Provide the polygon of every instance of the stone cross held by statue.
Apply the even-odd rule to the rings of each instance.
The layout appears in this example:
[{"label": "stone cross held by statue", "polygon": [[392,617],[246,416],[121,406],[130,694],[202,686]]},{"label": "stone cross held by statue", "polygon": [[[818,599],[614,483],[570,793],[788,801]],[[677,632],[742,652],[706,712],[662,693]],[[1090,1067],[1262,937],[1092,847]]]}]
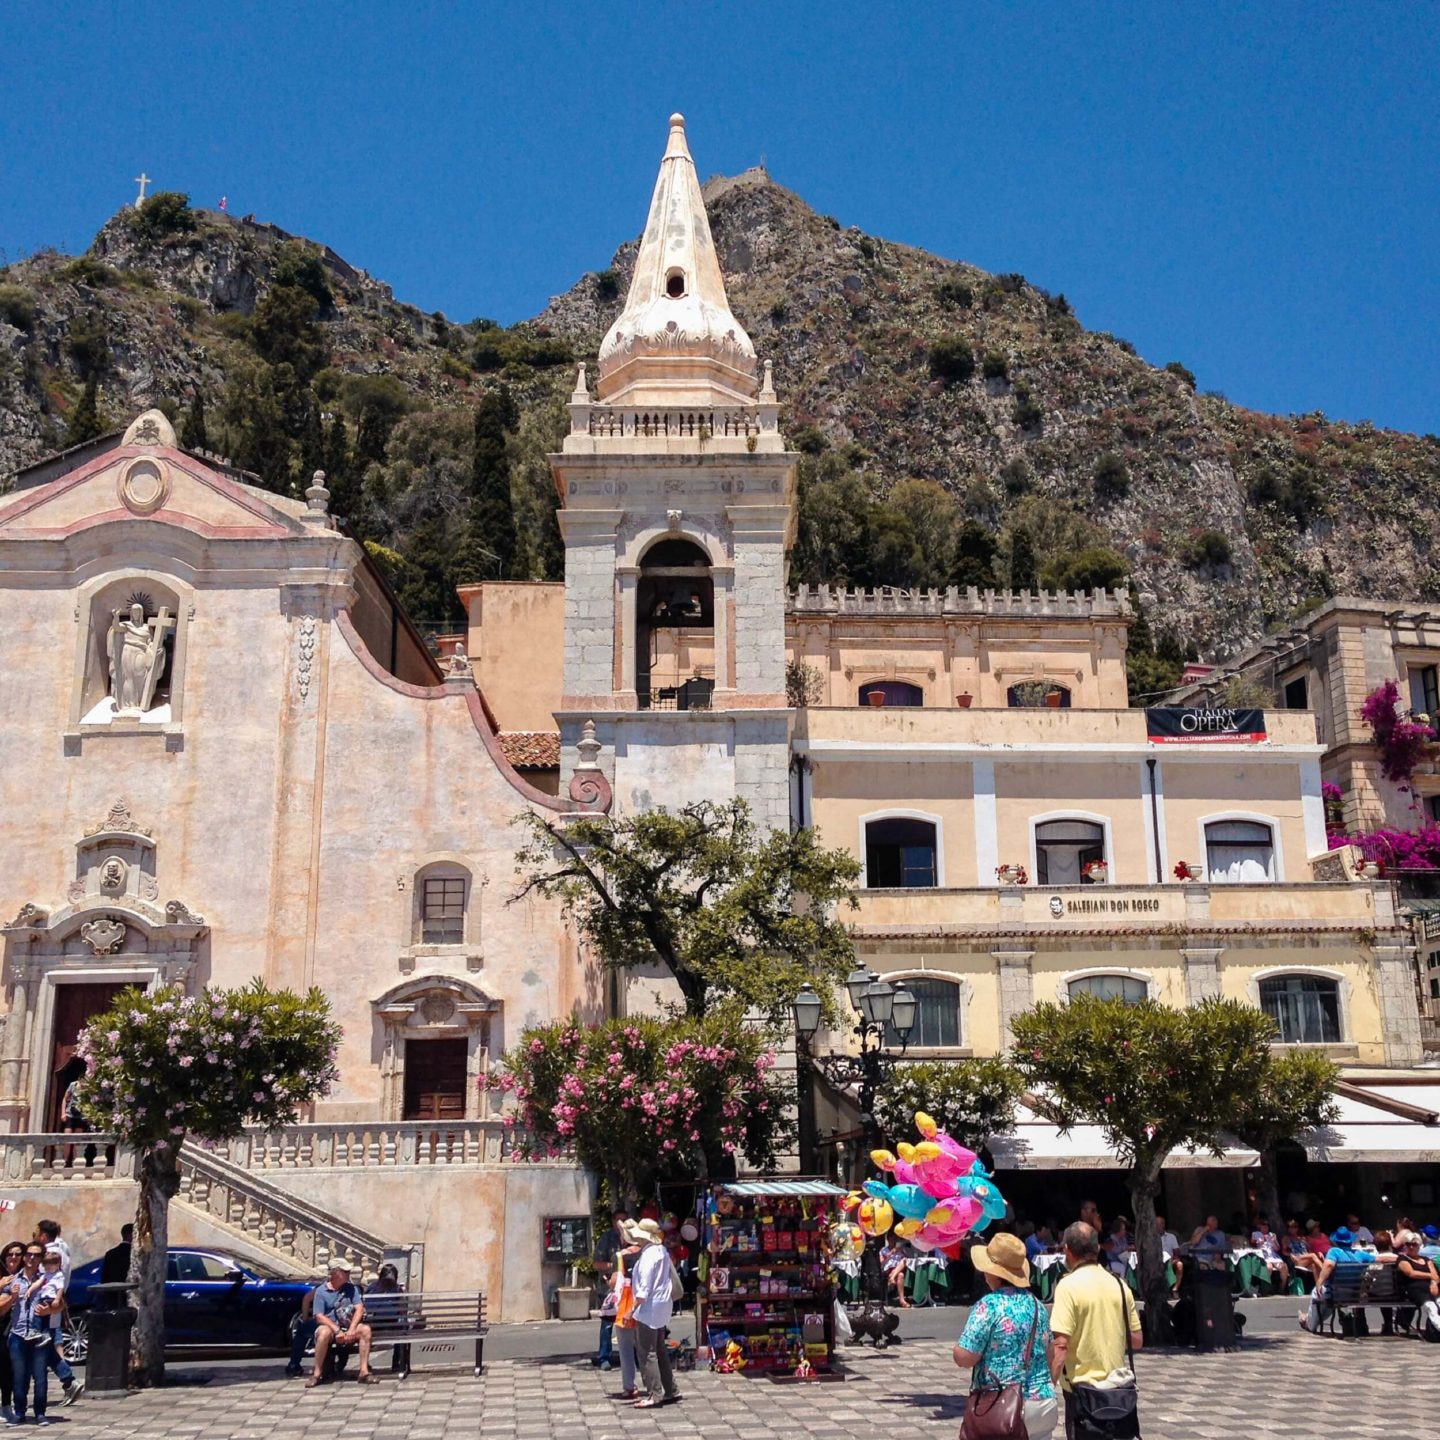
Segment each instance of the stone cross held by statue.
[{"label": "stone cross held by statue", "polygon": [[135,203],[135,207],[138,211],[146,197],[145,193],[147,185],[152,183],[149,176],[142,170],[142,174],[136,178],[136,183],[140,186],[139,194]]}]

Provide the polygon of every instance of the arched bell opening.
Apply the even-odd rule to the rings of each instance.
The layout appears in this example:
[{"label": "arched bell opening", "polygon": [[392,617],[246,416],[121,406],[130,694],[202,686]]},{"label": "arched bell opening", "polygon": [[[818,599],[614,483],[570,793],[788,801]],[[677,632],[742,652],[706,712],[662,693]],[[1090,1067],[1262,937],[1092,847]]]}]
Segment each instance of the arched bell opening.
[{"label": "arched bell opening", "polygon": [[672,538],[658,541],[642,556],[636,594],[636,686],[639,709],[710,709],[716,674],[714,587],[709,558],[703,549],[691,540]]}]

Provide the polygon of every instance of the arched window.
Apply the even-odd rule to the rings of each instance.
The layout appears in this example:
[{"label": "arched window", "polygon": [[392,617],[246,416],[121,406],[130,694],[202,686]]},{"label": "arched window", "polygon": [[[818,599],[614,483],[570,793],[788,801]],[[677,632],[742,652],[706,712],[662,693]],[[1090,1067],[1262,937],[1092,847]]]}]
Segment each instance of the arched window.
[{"label": "arched window", "polygon": [[455,862],[439,862],[422,868],[415,880],[412,943],[419,945],[463,945],[466,940],[471,887],[470,872]]},{"label": "arched window", "polygon": [[1298,973],[1260,979],[1258,987],[1261,1008],[1278,1024],[1280,1044],[1338,1044],[1342,1038],[1339,985],[1336,980],[1324,976]]},{"label": "arched window", "polygon": [[1068,688],[1055,682],[1046,680],[1020,682],[1007,688],[1007,705],[1011,708],[1071,708],[1071,694]]},{"label": "arched window", "polygon": [[1269,825],[1245,820],[1220,820],[1205,824],[1206,870],[1211,883],[1255,883],[1276,879],[1273,831]]},{"label": "arched window", "polygon": [[937,884],[937,829],[933,823],[913,818],[895,817],[868,821],[865,826],[866,888],[934,888]]},{"label": "arched window", "polygon": [[[907,1042],[909,1048],[959,1047],[962,1042],[961,1010],[962,990],[959,984],[950,980],[931,977],[921,978],[904,977],[890,980],[898,988],[902,985],[913,994],[917,1002],[916,1020]],[[900,1036],[887,1025],[884,1042],[888,1046],[900,1047]]]},{"label": "arched window", "polygon": [[715,683],[714,588],[709,559],[702,547],[687,539],[673,538],[659,540],[642,557],[636,596],[636,684],[639,709],[709,709]]},{"label": "arched window", "polygon": [[1080,819],[1060,819],[1038,823],[1035,827],[1035,840],[1038,884],[1051,885],[1094,883],[1094,877],[1086,873],[1086,866],[1106,859],[1104,826],[1098,823]]},{"label": "arched window", "polygon": [[872,681],[859,688],[859,704],[870,705],[921,707],[924,703],[924,693],[921,687],[902,681]]},{"label": "arched window", "polygon": [[1072,998],[1080,994],[1089,994],[1101,999],[1120,999],[1129,1004],[1139,1003],[1148,997],[1149,987],[1145,981],[1134,977],[1120,974],[1099,974],[1077,978],[1067,983],[1067,994]]}]

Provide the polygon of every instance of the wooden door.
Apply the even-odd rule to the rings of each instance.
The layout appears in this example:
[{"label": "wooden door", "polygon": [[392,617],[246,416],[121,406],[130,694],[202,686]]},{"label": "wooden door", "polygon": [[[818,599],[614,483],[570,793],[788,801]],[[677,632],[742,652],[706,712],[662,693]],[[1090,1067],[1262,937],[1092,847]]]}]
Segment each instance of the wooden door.
[{"label": "wooden door", "polygon": [[61,1123],[60,1103],[67,1086],[82,1073],[82,1065],[74,1053],[79,1034],[93,1016],[109,1008],[116,996],[129,987],[127,983],[66,983],[55,986],[54,1020],[48,1077],[44,1130],[51,1133],[58,1131]]},{"label": "wooden door", "polygon": [[463,1038],[408,1039],[405,1048],[404,1103],[403,1119],[408,1120],[462,1121],[466,1115],[467,1041]]}]

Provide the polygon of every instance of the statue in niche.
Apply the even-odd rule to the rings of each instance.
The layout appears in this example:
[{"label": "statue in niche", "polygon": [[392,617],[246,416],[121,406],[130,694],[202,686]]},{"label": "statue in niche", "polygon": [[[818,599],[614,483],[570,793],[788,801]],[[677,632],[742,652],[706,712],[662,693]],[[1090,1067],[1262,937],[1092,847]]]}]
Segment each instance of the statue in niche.
[{"label": "statue in niche", "polygon": [[143,603],[135,599],[127,610],[115,609],[107,638],[111,694],[117,714],[141,714],[150,709],[165,660],[165,640],[175,623],[164,606],[156,616],[147,619]]}]

